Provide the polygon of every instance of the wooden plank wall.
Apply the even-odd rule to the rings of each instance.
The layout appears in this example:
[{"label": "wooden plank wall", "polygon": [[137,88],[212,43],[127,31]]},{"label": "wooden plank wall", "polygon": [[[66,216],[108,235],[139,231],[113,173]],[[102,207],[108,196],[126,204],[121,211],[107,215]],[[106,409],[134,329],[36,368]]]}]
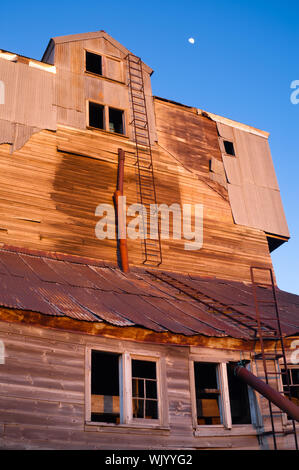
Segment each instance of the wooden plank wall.
[{"label": "wooden plank wall", "polygon": [[[117,148],[122,147],[126,152],[126,160],[124,190],[128,205],[138,202],[138,186],[133,143],[124,137],[118,137],[112,134],[87,130],[83,131],[60,127],[57,133],[42,131],[33,135],[30,140],[19,150],[10,155],[8,145],[0,145],[0,242],[17,246],[63,252],[116,262],[116,240],[98,240],[95,235],[95,227],[100,218],[95,216],[96,207],[101,203],[111,203],[116,184],[117,170]],[[186,203],[204,205],[204,241],[202,250],[186,252],[184,248],[185,240],[162,240],[163,260],[162,269],[194,273],[228,279],[249,280],[249,266],[255,262],[265,266],[272,266],[265,235],[260,231],[234,224],[229,202],[211,186],[209,177],[202,179],[157,145],[154,152],[157,199],[159,204]],[[141,240],[128,240],[129,260],[131,264],[140,265],[143,260]]]},{"label": "wooden plank wall", "polygon": [[[202,435],[194,436],[192,426],[189,368],[189,348],[166,345],[144,345],[134,342],[129,342],[41,328],[33,326],[0,322],[0,338],[5,344],[5,364],[0,364],[0,449],[83,449],[174,448],[187,449],[213,448],[220,449],[224,448],[247,449],[259,448],[258,441],[252,426],[241,432],[239,428],[228,432],[220,429],[202,430]],[[149,433],[147,429],[119,428],[85,425],[85,357],[86,347],[97,348],[119,348],[137,354],[147,352],[159,353],[166,362],[166,392],[168,399],[169,430],[161,429],[153,430]],[[210,354],[208,349],[205,354]]]}]

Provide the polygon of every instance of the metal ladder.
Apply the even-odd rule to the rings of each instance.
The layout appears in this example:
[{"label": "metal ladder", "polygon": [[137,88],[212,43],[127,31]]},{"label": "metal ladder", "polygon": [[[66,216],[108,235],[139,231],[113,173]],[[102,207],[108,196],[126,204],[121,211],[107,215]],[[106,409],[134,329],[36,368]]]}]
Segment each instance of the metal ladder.
[{"label": "metal ladder", "polygon": [[[285,376],[284,391],[282,393],[291,399],[291,392],[289,371],[286,356],[284,343],[279,316],[279,309],[276,291],[272,269],[253,266],[250,269],[255,306],[258,338],[261,349],[261,353],[255,355],[256,359],[262,359],[263,368],[265,381],[268,385],[271,376],[277,378]],[[261,319],[261,305],[273,307],[275,314],[275,335],[270,335],[264,330]],[[263,436],[268,435],[272,435],[275,450],[277,450],[277,439],[278,435],[287,434],[283,432],[279,432],[275,428],[274,416],[283,416],[284,412],[280,410],[274,412],[272,402],[268,400],[269,406],[271,426],[272,430],[262,433]],[[265,351],[264,342],[265,339],[274,339],[280,352],[269,353]],[[261,282],[256,280],[256,271],[267,273],[270,275],[270,282]],[[270,367],[269,362],[274,360],[276,366],[278,358],[282,358],[283,370],[279,369],[279,372],[274,366],[275,372],[269,370]],[[298,451],[298,445],[295,421],[292,419],[292,429],[286,433],[294,435],[295,447]],[[264,295],[264,299],[259,298],[262,291]]]},{"label": "metal ladder", "polygon": [[[128,67],[128,83],[130,94],[132,110],[132,119],[131,124],[134,130],[134,137],[136,145],[136,162],[138,177],[138,181],[140,202],[144,208],[146,213],[143,217],[143,223],[144,237],[143,241],[144,255],[144,259],[143,264],[151,266],[159,266],[162,262],[162,256],[160,230],[160,221],[158,220],[158,227],[156,238],[150,238],[150,227],[148,221],[152,209],[154,216],[158,216],[152,205],[156,205],[157,203],[154,173],[153,168],[152,150],[150,138],[150,134],[144,87],[144,82],[142,66],[142,62],[140,58],[132,54],[128,54],[126,58]],[[144,223],[147,219],[147,224]]]}]

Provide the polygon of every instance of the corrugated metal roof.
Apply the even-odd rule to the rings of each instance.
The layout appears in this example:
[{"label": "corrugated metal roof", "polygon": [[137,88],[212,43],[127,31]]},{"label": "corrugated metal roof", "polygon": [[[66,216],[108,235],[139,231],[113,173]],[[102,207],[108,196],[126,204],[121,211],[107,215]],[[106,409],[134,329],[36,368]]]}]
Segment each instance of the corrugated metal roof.
[{"label": "corrugated metal roof", "polygon": [[[12,247],[0,248],[0,306],[37,312],[47,315],[63,316],[82,321],[93,322],[105,322],[112,325],[125,327],[138,326],[158,332],[168,332],[190,336],[198,334],[215,337],[229,336],[234,338],[251,339],[256,333],[252,326],[255,315],[254,301],[251,286],[240,282],[202,278],[198,276],[148,270],[136,268],[127,274],[122,273],[117,267],[106,263],[59,254],[16,249]],[[277,289],[282,327],[285,336],[299,333],[299,297]],[[266,303],[261,315],[264,327],[270,331],[275,327],[274,312]],[[260,289],[259,296],[266,301],[269,297],[269,289]]]}]

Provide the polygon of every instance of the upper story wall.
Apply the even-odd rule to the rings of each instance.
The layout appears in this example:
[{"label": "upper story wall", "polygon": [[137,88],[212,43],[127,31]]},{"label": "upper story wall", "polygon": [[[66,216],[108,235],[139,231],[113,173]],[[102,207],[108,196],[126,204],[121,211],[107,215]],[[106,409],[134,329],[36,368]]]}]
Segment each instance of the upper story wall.
[{"label": "upper story wall", "polygon": [[[95,227],[99,218],[95,216],[96,207],[102,203],[112,203],[117,180],[117,149],[122,146],[126,153],[124,190],[128,205],[139,202],[138,177],[136,166],[136,147],[132,137],[130,100],[126,57],[129,51],[103,32],[98,32],[52,39],[41,62],[10,54],[0,58],[0,78],[5,84],[5,102],[0,105],[0,165],[0,210],[3,215],[0,228],[0,242],[17,246],[76,254],[109,261],[117,261],[116,240],[100,240],[96,238]],[[284,234],[276,222],[284,217],[282,206],[273,206],[272,201],[261,198],[253,203],[249,189],[265,185],[269,195],[274,191],[278,202],[280,198],[266,138],[238,128],[236,123],[221,123],[215,116],[187,106],[182,106],[160,99],[153,100],[150,83],[151,69],[143,63],[143,71],[152,141],[157,200],[157,204],[204,204],[203,247],[198,251],[185,251],[185,239],[162,239],[163,269],[190,272],[229,279],[250,280],[249,266],[255,263],[272,266],[265,232]],[[104,105],[106,116],[109,107],[123,110],[125,114],[125,135],[88,126],[88,101]],[[85,70],[86,50],[102,57],[102,76],[96,75]],[[140,265],[144,261],[140,240],[128,240],[130,265]],[[223,138],[232,139],[237,151],[233,158],[223,154]],[[256,169],[247,191],[248,168]],[[268,221],[267,227],[255,224],[258,216],[261,221]],[[267,188],[270,176],[274,184]],[[248,209],[243,200],[252,202]],[[259,216],[262,207],[266,216]],[[235,198],[233,189],[239,192]]]},{"label": "upper story wall", "polygon": [[[56,69],[56,82],[54,103],[57,109],[57,123],[81,129],[91,127],[89,121],[89,101],[105,106],[104,130],[109,131],[109,124],[108,109],[111,107],[124,112],[124,135],[133,139],[132,114],[130,99],[130,91],[128,85],[128,74],[127,55],[131,52],[103,31],[54,38],[50,42],[43,58],[45,62],[55,65]],[[156,140],[155,125],[152,94],[150,76],[153,70],[142,62],[144,87],[149,124],[152,143]],[[101,60],[101,74],[91,73],[86,66],[86,53],[96,54]]]}]

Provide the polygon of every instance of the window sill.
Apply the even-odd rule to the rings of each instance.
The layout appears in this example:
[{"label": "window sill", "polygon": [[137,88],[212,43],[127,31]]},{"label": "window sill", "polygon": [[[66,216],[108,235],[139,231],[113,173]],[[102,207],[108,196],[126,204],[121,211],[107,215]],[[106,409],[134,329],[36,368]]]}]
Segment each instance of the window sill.
[{"label": "window sill", "polygon": [[223,425],[207,425],[199,426],[194,429],[194,436],[197,437],[227,436],[252,435],[257,435],[258,433],[257,429],[251,424],[245,424],[241,425],[233,425],[232,428],[227,428]]},{"label": "window sill", "polygon": [[118,137],[122,137],[126,139],[129,139],[129,136],[125,134],[115,133],[117,132],[108,131],[104,129],[101,129],[96,127],[90,126],[86,126],[87,129],[94,131],[98,131],[99,133],[103,133],[107,135],[114,135]]},{"label": "window sill", "polygon": [[103,75],[100,75],[95,73],[89,72],[85,70],[85,75],[95,78],[97,78],[105,80],[118,84],[125,86],[126,86],[125,82],[123,81],[116,80]]},{"label": "window sill", "polygon": [[153,423],[145,424],[144,423],[140,424],[135,422],[128,424],[122,424],[108,423],[85,421],[85,431],[112,432],[110,431],[116,432],[118,431],[123,432],[127,432],[128,430],[139,431],[143,431],[147,433],[149,429],[153,432],[168,434],[170,430],[170,426],[165,426],[158,424],[151,424]]}]

